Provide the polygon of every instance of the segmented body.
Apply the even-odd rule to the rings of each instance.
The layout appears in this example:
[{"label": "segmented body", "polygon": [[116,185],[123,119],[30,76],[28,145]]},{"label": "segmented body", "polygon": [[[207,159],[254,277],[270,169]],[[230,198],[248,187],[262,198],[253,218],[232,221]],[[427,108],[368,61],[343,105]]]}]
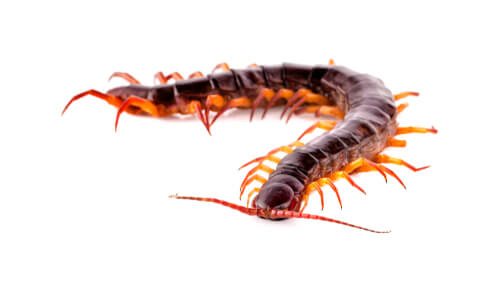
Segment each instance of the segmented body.
[{"label": "segmented body", "polygon": [[[252,208],[247,208],[246,213],[272,219],[293,217],[306,218],[306,214],[298,213],[304,196],[310,193],[310,186],[313,182],[343,170],[350,164],[360,159],[371,165],[385,176],[384,171],[394,176],[392,171],[378,164],[374,165],[370,161],[375,161],[387,144],[398,132],[396,118],[398,111],[393,94],[381,80],[370,75],[358,73],[345,67],[330,65],[309,66],[285,63],[281,65],[269,66],[258,66],[246,69],[231,69],[201,77],[177,81],[173,83],[150,87],[134,84],[113,89],[104,94],[91,93],[104,99],[120,108],[117,118],[123,110],[131,113],[146,112],[156,116],[165,116],[176,113],[194,113],[198,115],[208,131],[215,120],[230,107],[252,108],[252,114],[257,107],[285,104],[291,108],[290,116],[295,112],[315,110],[320,114],[336,115],[344,118],[336,126],[304,145],[295,149],[279,161],[275,170],[269,172],[269,176],[252,203]],[[227,206],[227,202],[217,201],[201,198],[185,197],[191,199],[215,202]],[[211,124],[208,119],[209,110],[218,112]],[[75,100],[90,93],[86,92],[74,97],[66,108]],[[322,106],[330,106],[328,112],[322,112]],[[130,98],[135,98],[140,101],[130,102]],[[435,132],[433,128],[424,132]],[[244,208],[235,208],[241,211],[245,212]],[[200,110],[206,109],[205,116]],[[361,164],[353,169],[362,168]],[[412,130],[406,132],[423,132]],[[232,208],[241,206],[231,205]]]}]

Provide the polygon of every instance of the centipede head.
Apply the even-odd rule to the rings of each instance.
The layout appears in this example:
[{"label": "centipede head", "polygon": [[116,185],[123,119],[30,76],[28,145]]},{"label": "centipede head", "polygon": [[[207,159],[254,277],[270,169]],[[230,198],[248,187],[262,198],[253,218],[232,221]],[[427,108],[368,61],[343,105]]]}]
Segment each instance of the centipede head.
[{"label": "centipede head", "polygon": [[300,206],[300,200],[297,193],[290,185],[282,182],[272,182],[262,187],[258,194],[252,202],[252,206],[257,209],[262,209],[262,213],[265,215],[258,215],[259,217],[274,220],[280,220],[285,218],[276,218],[270,212],[283,210],[296,211]]}]

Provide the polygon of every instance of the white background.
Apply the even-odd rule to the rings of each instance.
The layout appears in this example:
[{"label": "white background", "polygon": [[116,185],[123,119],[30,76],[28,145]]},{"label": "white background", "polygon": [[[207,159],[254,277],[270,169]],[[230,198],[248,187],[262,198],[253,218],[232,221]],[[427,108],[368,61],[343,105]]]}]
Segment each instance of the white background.
[{"label": "white background", "polygon": [[[188,1],[80,1],[18,1],[0,4],[1,51],[0,78],[0,295],[194,295],[201,294],[238,295],[330,295],[409,295],[448,294],[499,295],[498,214],[500,203],[497,185],[498,91],[499,76],[498,9],[476,0],[469,4],[413,1],[409,2],[336,4],[332,2]],[[169,199],[170,194],[216,197],[238,203],[239,184],[245,174],[236,170],[243,163],[279,145],[288,144],[315,120],[312,116],[295,117],[289,124],[279,121],[278,110],[262,121],[248,122],[249,111],[242,110],[226,115],[214,125],[212,138],[207,135],[200,122],[190,117],[158,119],[123,115],[117,134],[113,129],[116,108],[90,96],[75,103],[62,118],[59,114],[70,97],[91,87],[102,91],[125,82],[120,80],[106,81],[113,71],[128,71],[147,85],[156,71],[189,73],[199,70],[207,73],[220,61],[238,69],[252,63],[273,64],[286,61],[309,64],[325,63],[332,57],[337,63],[382,78],[392,91],[418,90],[422,96],[405,100],[411,105],[400,117],[401,125],[437,126],[438,135],[404,135],[409,147],[386,152],[419,166],[431,164],[432,168],[415,174],[402,167],[391,166],[409,187],[404,191],[393,178],[385,185],[381,176],[369,172],[354,178],[369,193],[365,197],[343,181],[337,182],[345,206],[341,211],[332,192],[325,188],[326,208],[321,212],[318,195],[312,195],[308,211],[393,233],[374,234],[320,221],[292,220],[273,222],[247,216],[216,205]]]}]

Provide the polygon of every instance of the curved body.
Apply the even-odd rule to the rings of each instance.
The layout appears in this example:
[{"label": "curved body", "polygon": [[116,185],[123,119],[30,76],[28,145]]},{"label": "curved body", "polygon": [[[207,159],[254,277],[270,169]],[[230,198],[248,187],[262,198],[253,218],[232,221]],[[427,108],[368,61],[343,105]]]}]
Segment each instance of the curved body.
[{"label": "curved body", "polygon": [[[130,74],[118,73],[133,84],[112,89],[105,94],[91,90],[74,97],[67,106],[84,95],[92,94],[120,107],[117,118],[123,110],[132,113],[145,112],[155,116],[166,116],[174,113],[197,114],[209,132],[211,124],[228,108],[252,108],[251,117],[257,107],[267,105],[263,115],[271,105],[288,104],[285,109],[293,105],[288,119],[295,112],[311,106],[319,113],[324,106],[338,111],[333,113],[324,113],[344,119],[308,143],[297,148],[277,162],[277,166],[274,170],[262,165],[266,157],[258,158],[260,167],[251,171],[242,185],[242,194],[248,182],[247,178],[259,168],[266,168],[268,179],[258,178],[263,184],[252,203],[252,207],[243,208],[237,205],[211,198],[176,197],[220,203],[251,215],[274,219],[295,217],[318,219],[353,226],[347,223],[323,217],[305,214],[299,211],[305,196],[309,196],[312,184],[322,194],[319,186],[328,184],[338,193],[332,182],[313,184],[319,180],[338,172],[352,184],[362,191],[350,178],[347,173],[377,169],[387,179],[385,172],[394,177],[404,186],[400,179],[389,169],[377,163],[385,162],[404,165],[415,171],[419,170],[401,160],[385,156],[380,158],[380,153],[395,135],[412,132],[437,132],[434,128],[428,129],[411,127],[399,131],[396,119],[397,114],[407,106],[396,106],[395,99],[418,94],[409,92],[394,96],[381,80],[370,75],[356,72],[345,67],[333,65],[322,65],[310,66],[285,63],[280,65],[260,66],[244,69],[231,69],[201,77],[177,81],[173,83],[150,87],[140,85]],[[209,125],[208,121],[210,110],[219,112]],[[206,109],[205,115],[201,114],[202,107]]]}]

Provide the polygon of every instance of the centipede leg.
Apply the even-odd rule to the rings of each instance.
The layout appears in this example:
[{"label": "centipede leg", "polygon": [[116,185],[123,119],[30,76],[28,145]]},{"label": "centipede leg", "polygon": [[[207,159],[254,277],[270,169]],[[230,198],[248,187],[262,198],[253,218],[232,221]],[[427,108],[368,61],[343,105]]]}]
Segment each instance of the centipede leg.
[{"label": "centipede leg", "polygon": [[379,154],[375,156],[374,161],[378,163],[388,163],[405,166],[406,167],[415,172],[426,169],[430,167],[429,165],[421,167],[418,168],[412,165],[401,159],[393,157],[383,154]]},{"label": "centipede leg", "polygon": [[250,117],[250,121],[252,121],[255,110],[260,104],[262,101],[263,100],[265,99],[269,101],[274,97],[275,93],[274,91],[268,88],[262,88],[259,94],[256,98],[253,103],[251,112]]},{"label": "centipede leg", "polygon": [[246,183],[250,176],[257,172],[259,170],[261,170],[269,174],[273,172],[275,170],[270,167],[261,163],[249,171],[242,182],[241,186],[240,187],[240,191]]},{"label": "centipede leg", "polygon": [[154,79],[160,81],[160,84],[167,84],[169,80],[173,79],[177,81],[178,80],[182,80],[184,79],[182,75],[177,72],[174,72],[166,76],[161,72],[159,72],[155,74]]},{"label": "centipede leg", "polygon": [[204,77],[204,74],[202,72],[198,71],[197,71],[193,73],[188,76],[188,79],[203,77]]},{"label": "centipede leg", "polygon": [[240,191],[240,200],[245,191],[246,187],[254,181],[257,181],[263,184],[268,180],[260,175],[256,174],[257,175],[254,175],[247,180],[244,185]]},{"label": "centipede leg", "polygon": [[396,179],[401,185],[406,190],[406,186],[396,173],[394,172],[390,169],[384,166],[377,162],[376,163],[372,162],[369,166],[362,166],[355,169],[355,172],[377,171],[383,174],[386,181],[387,183],[387,176],[384,174],[386,173]]},{"label": "centipede leg", "polygon": [[91,89],[76,95],[69,101],[63,110],[61,115],[65,115],[64,114],[72,103],[88,95],[96,97],[101,99],[116,107],[120,107],[122,105],[123,101],[122,99],[108,94],[97,91],[98,90]]},{"label": "centipede leg", "polygon": [[262,163],[266,160],[272,161],[279,164],[280,158],[273,155],[278,152],[284,152],[288,154],[292,152],[294,147],[298,147],[304,145],[303,143],[296,141],[286,146],[282,146],[272,150],[265,156],[257,158],[247,163],[239,168],[241,169],[257,161],[257,166],[250,170],[245,177],[240,187],[240,199],[244,192],[246,187],[257,178],[258,180],[262,180],[263,177],[255,173],[260,170],[264,172],[270,174],[275,170],[270,167]]},{"label": "centipede leg", "polygon": [[216,115],[215,115],[210,123],[211,127],[219,117],[225,112],[232,108],[242,107],[244,108],[248,108],[252,106],[252,102],[249,98],[245,97],[238,97],[240,98],[235,98],[230,100],[225,106],[220,109]]},{"label": "centipede leg", "polygon": [[114,72],[109,78],[108,80],[110,80],[115,77],[118,77],[123,79],[127,81],[132,84],[138,84],[140,85],[141,83],[131,75],[129,73],[123,72]]},{"label": "centipede leg", "polygon": [[399,114],[409,106],[408,103],[403,103],[397,106],[397,113]]},{"label": "centipede leg", "polygon": [[268,111],[278,100],[283,98],[284,99],[289,100],[294,96],[294,92],[292,90],[283,88],[277,91],[273,98],[271,98],[265,108],[262,114],[261,119],[265,119],[264,118]]},{"label": "centipede leg", "polygon": [[205,122],[209,123],[209,111],[211,110],[212,106],[215,106],[219,110],[225,106],[226,104],[224,97],[220,95],[210,95],[206,97],[205,106]]},{"label": "centipede leg", "polygon": [[239,170],[253,163],[257,162],[261,163],[265,161],[265,160],[269,160],[276,163],[279,163],[279,158],[274,156],[275,153],[279,152],[283,152],[287,154],[291,153],[295,147],[299,147],[304,145],[305,144],[299,141],[295,141],[290,144],[285,146],[281,146],[270,151],[264,156],[260,157],[258,157],[246,163],[239,168]]},{"label": "centipede leg", "polygon": [[210,136],[211,135],[210,126],[209,124],[205,119],[202,113],[202,109],[201,105],[199,101],[194,101],[194,100],[190,102],[188,106],[188,112],[192,114],[196,114],[196,115],[205,127]]},{"label": "centipede leg", "polygon": [[300,211],[301,215],[307,206],[309,200],[309,196],[312,192],[316,191],[319,193],[321,200],[321,208],[323,211],[324,207],[324,195],[322,190],[321,187],[318,182],[311,182],[307,187],[302,200],[303,200],[303,205],[301,210]]},{"label": "centipede leg", "polygon": [[358,158],[358,159],[346,165],[342,171],[338,171],[331,174],[327,177],[321,178],[309,184],[304,195],[304,204],[301,210],[301,214],[303,212],[308,203],[308,198],[311,193],[315,191],[319,193],[321,198],[322,210],[324,206],[323,196],[323,192],[319,188],[324,185],[329,185],[336,194],[341,208],[342,208],[342,203],[337,189],[333,182],[334,181],[342,178],[347,180],[351,185],[359,190],[364,194],[367,194],[362,188],[353,181],[349,174],[353,172],[366,171],[377,170],[383,177],[387,183],[387,177],[386,173],[394,177],[406,188],[398,176],[391,170],[379,164],[365,158]]},{"label": "centipede leg", "polygon": [[156,105],[150,101],[146,99],[134,96],[131,96],[126,100],[122,103],[117,112],[115,123],[115,132],[117,129],[119,119],[123,111],[127,111],[129,113],[133,114],[137,114],[141,112],[144,112],[151,115],[156,117],[163,116],[164,114],[163,110]]},{"label": "centipede leg", "polygon": [[337,171],[339,172],[335,172],[328,176],[333,180],[341,179],[341,178],[345,179],[354,187],[366,195],[366,192],[357,184],[354,181],[347,172],[343,171]]},{"label": "centipede leg", "polygon": [[329,121],[325,120],[321,120],[312,125],[308,128],[301,134],[297,140],[298,141],[299,141],[306,135],[313,132],[315,129],[320,128],[326,130],[330,130],[334,128],[337,123],[338,122],[333,120]]},{"label": "centipede leg", "polygon": [[213,73],[218,70],[227,71],[231,70],[230,69],[230,68],[227,63],[223,62],[224,63],[221,63],[215,66],[213,70],[212,69],[212,73]]},{"label": "centipede leg", "polygon": [[407,143],[406,140],[399,139],[393,138],[391,138],[386,141],[387,148],[388,147],[397,147],[401,148],[406,147]]},{"label": "centipede leg", "polygon": [[419,93],[417,92],[404,92],[394,95],[394,100],[397,101],[406,97],[411,96],[419,96]]},{"label": "centipede leg", "polygon": [[416,127],[398,127],[396,131],[396,135],[406,134],[413,133],[432,133],[436,134],[438,131],[434,127],[430,128]]},{"label": "centipede leg", "polygon": [[344,118],[345,113],[337,107],[336,106],[322,105],[321,106],[315,105],[309,105],[311,106],[306,106],[299,108],[295,111],[295,114],[310,113],[315,113],[316,118],[322,116],[320,115],[325,115],[333,117],[340,119]]},{"label": "centipede leg", "polygon": [[302,88],[298,90],[294,93],[294,94],[288,101],[283,110],[280,116],[280,119],[282,119],[286,113],[289,107],[290,107],[296,103],[300,99],[308,94],[312,93],[312,91],[306,88]]},{"label": "centipede leg", "polygon": [[309,93],[303,97],[297,102],[293,105],[287,118],[286,121],[287,122],[290,120],[294,113],[296,109],[300,107],[302,104],[307,103],[312,103],[320,105],[324,105],[328,104],[328,99],[321,95],[312,93]]},{"label": "centipede leg", "polygon": [[254,188],[253,188],[251,192],[248,194],[247,199],[246,207],[249,208],[250,202],[250,200],[253,194],[256,193],[260,192],[260,188],[256,187]]}]

